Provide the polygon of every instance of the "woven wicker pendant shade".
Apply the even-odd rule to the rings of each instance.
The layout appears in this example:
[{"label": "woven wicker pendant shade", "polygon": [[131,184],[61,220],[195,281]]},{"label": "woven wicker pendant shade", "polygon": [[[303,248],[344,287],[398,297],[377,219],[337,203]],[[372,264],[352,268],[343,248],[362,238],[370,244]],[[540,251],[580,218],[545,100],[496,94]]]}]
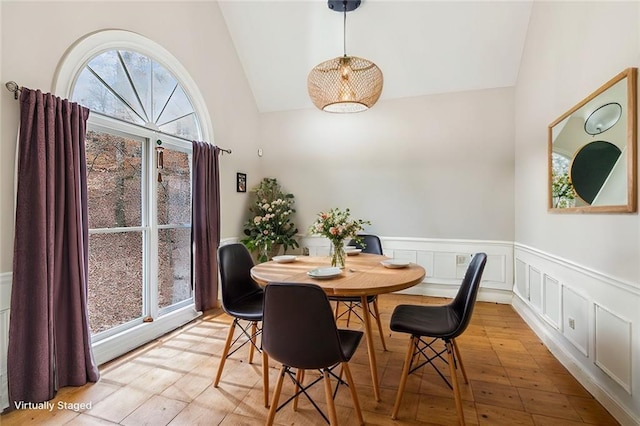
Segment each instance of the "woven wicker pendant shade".
[{"label": "woven wicker pendant shade", "polygon": [[312,69],[308,77],[307,85],[309,94],[314,105],[323,111],[344,113],[364,111],[374,105],[380,97],[383,85],[383,76],[381,70],[372,62],[362,58],[349,56],[342,56],[323,62]]},{"label": "woven wicker pendant shade", "polygon": [[316,107],[326,112],[347,113],[364,111],[373,106],[380,97],[383,86],[383,76],[381,70],[375,63],[363,58],[346,55],[346,13],[359,7],[361,0],[328,0],[328,6],[331,10],[343,13],[343,33],[344,55],[321,63],[314,67],[309,74],[307,82],[308,92],[312,101]]}]

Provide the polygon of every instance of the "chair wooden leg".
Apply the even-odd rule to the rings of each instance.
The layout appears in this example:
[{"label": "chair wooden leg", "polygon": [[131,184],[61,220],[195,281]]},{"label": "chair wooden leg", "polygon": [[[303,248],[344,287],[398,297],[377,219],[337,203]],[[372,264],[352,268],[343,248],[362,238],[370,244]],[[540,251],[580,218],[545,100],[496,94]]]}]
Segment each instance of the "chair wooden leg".
[{"label": "chair wooden leg", "polygon": [[337,322],[339,316],[339,312],[340,302],[338,301],[336,301],[335,310],[335,318]]},{"label": "chair wooden leg", "polygon": [[462,373],[465,381],[465,385],[469,383],[463,363],[462,359],[457,343],[455,339],[451,339],[452,343],[453,343],[453,347],[455,351],[455,357]]},{"label": "chair wooden leg", "polygon": [[364,420],[362,414],[354,381],[353,380],[348,363],[343,361],[342,365],[340,377],[342,376],[342,372],[344,371],[346,378],[351,394],[354,406],[358,419],[360,425],[365,425]]},{"label": "chair wooden leg", "polygon": [[[373,341],[371,320],[368,309],[363,309],[363,318],[368,355],[375,400],[379,402],[381,399],[379,387],[378,371],[375,353],[375,349]],[[367,298],[364,294],[361,298],[361,304],[366,307],[367,304]]]},{"label": "chair wooden leg", "polygon": [[353,302],[348,302],[347,322],[346,326],[349,327],[351,314],[353,309]]},{"label": "chair wooden leg", "polygon": [[450,369],[451,379],[453,389],[455,402],[459,423],[461,426],[465,426],[464,414],[462,404],[461,395],[456,372],[456,368],[454,362],[454,347],[451,341],[446,341],[445,344],[447,352],[449,365]]},{"label": "chair wooden leg", "polygon": [[278,378],[272,399],[266,423],[267,426],[272,426],[278,406],[279,399],[281,392],[284,378],[286,373],[287,367],[284,365],[282,365]]},{"label": "chair wooden leg", "polygon": [[251,337],[252,344],[250,345],[249,364],[252,364],[254,352],[256,345],[256,344],[257,322],[252,322],[251,333],[252,339]]},{"label": "chair wooden leg", "polygon": [[323,371],[325,394],[329,415],[330,425],[332,426],[337,425],[337,415],[335,406],[333,398],[332,385],[331,387],[330,377],[327,369],[323,369]]},{"label": "chair wooden leg", "polygon": [[[303,385],[304,377],[304,370],[302,369],[298,369],[296,373],[296,381],[299,383],[296,383],[295,387],[294,394],[297,394],[300,390],[300,385]],[[298,403],[298,399],[299,395],[298,395],[294,398],[293,405],[293,410],[297,412]]]},{"label": "chair wooden leg", "polygon": [[216,376],[214,383],[214,387],[218,387],[221,376],[231,344],[235,330],[237,320],[234,320],[230,327],[225,344]]},{"label": "chair wooden leg", "polygon": [[379,332],[384,352],[388,350],[387,349],[385,341],[382,327],[380,317],[377,301],[377,298],[374,298],[373,302],[372,302]]},{"label": "chair wooden leg", "polygon": [[397,419],[398,414],[404,390],[409,373],[410,367],[412,361],[414,348],[417,343],[419,338],[415,336],[411,336],[409,346],[407,351],[399,385],[395,403],[394,408],[392,414],[392,419]]},{"label": "chair wooden leg", "polygon": [[264,405],[267,409],[269,406],[269,358],[267,353],[263,348],[262,353],[262,363],[263,385],[264,401]]}]

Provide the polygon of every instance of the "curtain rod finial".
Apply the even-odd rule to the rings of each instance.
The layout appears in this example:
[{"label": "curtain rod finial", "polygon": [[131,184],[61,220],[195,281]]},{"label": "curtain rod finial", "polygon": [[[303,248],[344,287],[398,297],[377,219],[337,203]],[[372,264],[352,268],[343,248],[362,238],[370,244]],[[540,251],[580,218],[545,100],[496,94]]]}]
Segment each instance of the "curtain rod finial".
[{"label": "curtain rod finial", "polygon": [[5,86],[9,91],[14,93],[14,99],[18,100],[18,92],[20,91],[20,87],[18,85],[15,81],[8,81],[5,85]]}]

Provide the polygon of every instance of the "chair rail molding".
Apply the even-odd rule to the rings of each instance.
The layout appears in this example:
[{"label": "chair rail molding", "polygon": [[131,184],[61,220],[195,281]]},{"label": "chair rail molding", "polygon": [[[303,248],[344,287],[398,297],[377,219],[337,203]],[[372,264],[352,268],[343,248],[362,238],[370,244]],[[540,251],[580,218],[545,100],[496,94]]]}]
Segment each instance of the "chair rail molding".
[{"label": "chair rail molding", "polygon": [[512,306],[528,324],[554,355],[587,390],[622,424],[640,425],[640,369],[632,367],[640,365],[640,352],[638,348],[640,338],[640,284],[625,281],[543,251],[514,242],[514,258],[515,270]]}]

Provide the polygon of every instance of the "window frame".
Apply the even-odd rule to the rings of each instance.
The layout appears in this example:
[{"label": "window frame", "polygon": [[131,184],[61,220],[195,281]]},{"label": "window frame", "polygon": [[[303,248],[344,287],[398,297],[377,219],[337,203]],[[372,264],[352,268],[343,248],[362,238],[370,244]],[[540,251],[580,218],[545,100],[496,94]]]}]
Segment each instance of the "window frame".
[{"label": "window frame", "polygon": [[[181,63],[167,50],[158,44],[138,34],[123,30],[103,30],[85,36],[72,45],[61,61],[56,71],[53,82],[52,93],[65,98],[71,98],[76,79],[90,60],[97,55],[108,50],[129,50],[148,56],[171,72],[180,84],[191,102],[200,125],[201,139],[213,143],[212,123],[204,100],[195,82]],[[195,310],[192,293],[190,298],[169,307],[158,308],[158,283],[156,278],[154,288],[144,285],[152,294],[143,294],[143,312],[140,318],[101,332],[91,336],[94,357],[98,365],[111,360],[187,323],[203,314]],[[179,136],[169,134],[137,124],[124,121],[92,111],[87,122],[87,129],[105,131],[134,139],[148,138],[146,155],[153,155],[153,148],[157,139],[162,139],[164,146],[188,147],[191,152],[191,141]],[[158,271],[158,242],[157,225],[156,184],[151,177],[156,173],[155,162],[150,159],[146,163],[148,169],[143,181],[147,181],[147,188],[143,188],[143,198],[142,203],[147,205],[147,214],[142,212],[143,220],[151,221],[148,211],[152,211],[154,223],[142,223],[141,230],[154,226],[155,232],[148,231],[147,244],[149,262],[155,262],[155,267],[143,266],[145,281],[151,278],[150,271]],[[146,312],[151,312],[152,322],[144,322]],[[93,230],[94,233],[107,231]]]}]

